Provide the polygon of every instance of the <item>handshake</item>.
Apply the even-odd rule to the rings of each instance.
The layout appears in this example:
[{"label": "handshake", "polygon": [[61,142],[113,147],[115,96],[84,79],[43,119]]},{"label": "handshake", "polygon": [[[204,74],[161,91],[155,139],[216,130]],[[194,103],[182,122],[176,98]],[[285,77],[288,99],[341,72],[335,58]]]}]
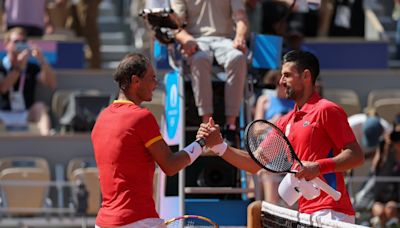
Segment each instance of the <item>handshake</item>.
[{"label": "handshake", "polygon": [[219,126],[215,124],[211,117],[208,124],[204,123],[201,124],[196,136],[196,141],[182,149],[189,155],[190,161],[190,165],[205,151],[206,146],[216,154],[220,156],[224,154],[227,149],[228,145],[224,142],[220,132]]},{"label": "handshake", "polygon": [[206,146],[206,142],[207,140],[207,145],[209,149],[219,156],[222,156],[225,152],[228,146],[226,142],[224,142],[224,140],[221,135],[219,125],[215,124],[214,119],[210,118],[208,123],[202,123],[199,128],[196,137],[196,141],[203,145],[201,147]]}]

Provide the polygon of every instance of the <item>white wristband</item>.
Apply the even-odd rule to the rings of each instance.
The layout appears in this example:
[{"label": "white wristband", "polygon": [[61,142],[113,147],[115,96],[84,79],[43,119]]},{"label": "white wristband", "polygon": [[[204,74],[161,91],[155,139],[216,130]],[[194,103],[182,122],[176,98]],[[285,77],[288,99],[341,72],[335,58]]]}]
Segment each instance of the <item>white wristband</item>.
[{"label": "white wristband", "polygon": [[203,151],[203,150],[199,143],[195,141],[196,142],[193,142],[189,145],[182,149],[188,154],[188,155],[190,159],[190,164],[191,164],[200,156]]},{"label": "white wristband", "polygon": [[223,155],[227,149],[228,146],[226,142],[222,142],[222,143],[212,146],[214,147],[209,148],[219,156],[223,156]]}]

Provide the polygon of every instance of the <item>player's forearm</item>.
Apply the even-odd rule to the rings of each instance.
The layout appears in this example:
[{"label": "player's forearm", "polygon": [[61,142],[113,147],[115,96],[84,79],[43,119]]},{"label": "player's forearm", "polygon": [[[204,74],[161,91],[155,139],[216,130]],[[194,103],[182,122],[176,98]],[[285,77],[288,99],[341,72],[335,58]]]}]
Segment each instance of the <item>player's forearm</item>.
[{"label": "player's forearm", "polygon": [[190,159],[186,152],[184,151],[180,151],[176,153],[172,153],[171,151],[171,154],[167,162],[165,163],[159,163],[159,165],[160,167],[167,176],[172,176],[176,174],[182,169],[189,165],[190,163]]},{"label": "player's forearm", "polygon": [[335,167],[334,171],[337,172],[344,172],[362,165],[364,162],[364,155],[359,145],[355,142],[348,145],[343,149],[341,153],[333,158],[333,160],[335,163]]},{"label": "player's forearm", "polygon": [[231,147],[228,147],[223,156],[222,157],[224,160],[236,167],[242,170],[244,170],[250,172],[254,174],[258,172],[261,168],[251,159],[247,152]]}]

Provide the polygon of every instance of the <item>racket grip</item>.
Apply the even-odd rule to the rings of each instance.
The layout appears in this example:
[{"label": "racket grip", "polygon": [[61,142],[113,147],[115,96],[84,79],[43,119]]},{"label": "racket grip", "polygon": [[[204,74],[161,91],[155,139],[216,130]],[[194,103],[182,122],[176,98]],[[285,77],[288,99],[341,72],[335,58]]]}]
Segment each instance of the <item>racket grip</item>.
[{"label": "racket grip", "polygon": [[337,191],[330,186],[325,182],[323,181],[318,177],[312,180],[311,181],[322,190],[332,197],[335,201],[338,201],[341,197],[341,193]]}]

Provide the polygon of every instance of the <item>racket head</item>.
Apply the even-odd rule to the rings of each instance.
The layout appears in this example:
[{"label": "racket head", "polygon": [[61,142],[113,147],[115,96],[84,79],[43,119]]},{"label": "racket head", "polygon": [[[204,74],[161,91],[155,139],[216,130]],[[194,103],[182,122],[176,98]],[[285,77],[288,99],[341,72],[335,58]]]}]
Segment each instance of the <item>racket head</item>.
[{"label": "racket head", "polygon": [[261,167],[271,172],[278,173],[295,173],[291,168],[296,160],[302,167],[302,165],[289,141],[283,132],[271,122],[264,120],[255,120],[247,125],[245,131],[245,147],[251,158]]},{"label": "racket head", "polygon": [[185,215],[177,217],[168,220],[164,223],[168,228],[172,228],[177,227],[177,228],[188,227],[212,227],[216,228],[220,227],[214,222],[210,219],[202,216],[196,215]]}]

